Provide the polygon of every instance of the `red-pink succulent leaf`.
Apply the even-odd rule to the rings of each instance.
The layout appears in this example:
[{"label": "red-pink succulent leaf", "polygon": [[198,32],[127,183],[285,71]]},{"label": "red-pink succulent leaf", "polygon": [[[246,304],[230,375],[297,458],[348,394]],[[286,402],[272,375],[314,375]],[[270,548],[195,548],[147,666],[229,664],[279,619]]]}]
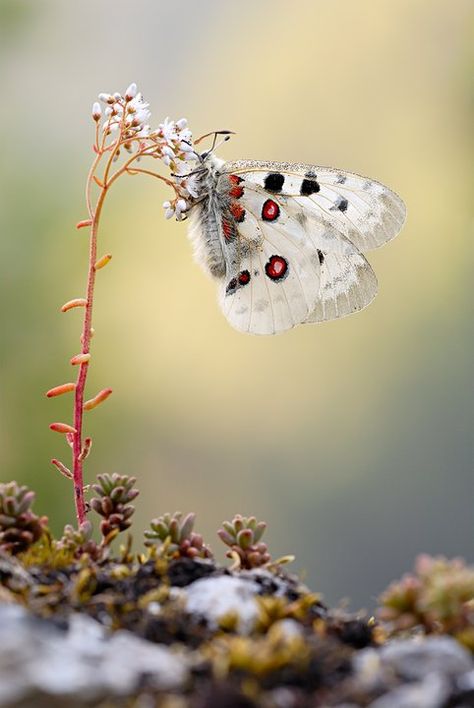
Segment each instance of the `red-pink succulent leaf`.
[{"label": "red-pink succulent leaf", "polygon": [[268,525],[264,522],[259,522],[256,526],[256,527],[254,531],[254,541],[256,542],[260,541],[261,538],[267,526]]},{"label": "red-pink succulent leaf", "polygon": [[242,517],[240,515],[236,515],[233,520],[233,522],[234,532],[237,533],[244,528],[244,521]]},{"label": "red-pink succulent leaf", "polygon": [[231,534],[227,531],[223,529],[218,529],[217,533],[219,537],[226,545],[231,546],[235,543],[235,537],[231,536]]},{"label": "red-pink succulent leaf", "polygon": [[168,531],[172,541],[179,544],[180,540],[180,535],[179,522],[178,518],[174,517],[170,522]]},{"label": "red-pink succulent leaf", "polygon": [[195,520],[195,513],[188,513],[185,517],[181,523],[180,536],[180,540],[183,540],[189,537],[193,529]]},{"label": "red-pink succulent leaf", "polygon": [[251,546],[253,541],[253,533],[251,529],[243,529],[237,533],[237,542],[240,547],[245,550]]},{"label": "red-pink succulent leaf", "polygon": [[233,523],[227,522],[229,521],[224,521],[222,524],[223,527],[231,537],[235,539],[235,530],[232,524]]}]

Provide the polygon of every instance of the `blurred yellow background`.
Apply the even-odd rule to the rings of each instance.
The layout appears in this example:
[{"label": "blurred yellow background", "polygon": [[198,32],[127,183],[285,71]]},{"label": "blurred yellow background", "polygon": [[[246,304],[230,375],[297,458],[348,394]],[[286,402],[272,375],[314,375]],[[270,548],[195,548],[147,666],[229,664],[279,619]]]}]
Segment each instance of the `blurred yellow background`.
[{"label": "blurred yellow background", "polygon": [[36,510],[49,515],[55,532],[73,518],[71,487],[48,462],[54,455],[67,462],[68,450],[60,436],[47,431],[51,420],[71,420],[71,398],[45,400],[43,391],[73,377],[67,359],[78,350],[81,323],[78,311],[60,315],[59,305],[84,293],[87,258],[87,230],[75,231],[74,224],[85,215],[83,191],[94,133],[89,110],[99,91],[122,91],[135,80],[151,105],[154,126],[166,116],[187,118],[195,135],[215,129],[232,129],[238,134],[219,151],[220,157],[301,161],[347,168],[383,181],[405,198],[409,221],[397,240],[369,256],[381,284],[377,299],[363,314],[319,326],[303,326],[281,337],[259,338],[235,333],[218,310],[214,286],[193,262],[184,224],[164,221],[161,203],[170,196],[156,180],[123,178],[108,198],[98,250],[113,252],[113,263],[99,275],[94,321],[96,331],[88,393],[111,385],[114,397],[86,418],[95,445],[87,466],[88,479],[104,471],[136,474],[141,491],[134,530],[137,542],[149,518],[170,509],[196,510],[199,528],[216,549],[215,529],[235,512],[253,513],[268,522],[267,540],[274,556],[296,553],[294,568],[331,602],[350,595],[354,606],[372,607],[378,592],[422,551],[472,557],[471,336],[469,293],[472,236],[473,4],[470,0],[355,0],[165,2],[161,0],[4,1],[0,3],[0,55],[2,80],[1,269],[0,416],[1,480],[15,478],[37,489]]}]

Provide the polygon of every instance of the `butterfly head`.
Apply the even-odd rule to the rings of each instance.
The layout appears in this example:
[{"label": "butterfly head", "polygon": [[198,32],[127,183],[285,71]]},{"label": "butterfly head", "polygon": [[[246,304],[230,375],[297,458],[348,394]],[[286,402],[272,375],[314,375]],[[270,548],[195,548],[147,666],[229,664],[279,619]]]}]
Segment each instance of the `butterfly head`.
[{"label": "butterfly head", "polygon": [[[213,136],[213,141],[211,147],[207,150],[199,154],[198,153],[198,158],[201,163],[203,163],[213,154],[214,150],[230,139],[231,135],[236,134],[232,131],[226,130],[222,130],[218,131],[215,131],[202,136],[194,142],[197,144],[202,140],[208,137]],[[218,136],[224,136],[222,140],[217,144]]]}]

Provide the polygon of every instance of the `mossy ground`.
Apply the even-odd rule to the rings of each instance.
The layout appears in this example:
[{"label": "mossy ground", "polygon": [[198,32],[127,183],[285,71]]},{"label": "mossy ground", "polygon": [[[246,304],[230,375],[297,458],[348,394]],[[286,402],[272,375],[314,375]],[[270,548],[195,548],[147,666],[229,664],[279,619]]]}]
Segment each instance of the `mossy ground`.
[{"label": "mossy ground", "polygon": [[[66,627],[71,613],[85,613],[112,631],[125,629],[142,638],[187,653],[192,659],[191,676],[181,691],[170,693],[148,690],[146,677],[134,696],[128,696],[123,705],[205,708],[209,706],[233,708],[259,706],[289,706],[297,708],[351,702],[356,705],[368,705],[385,687],[363,689],[353,681],[353,661],[356,654],[367,647],[380,647],[387,641],[387,632],[373,617],[329,609],[296,578],[277,565],[249,571],[233,571],[218,565],[211,559],[169,558],[158,555],[155,548],[138,557],[132,555],[128,545],[116,555],[98,561],[85,552],[78,560],[60,548],[45,534],[42,540],[25,553],[15,557],[3,553],[0,559],[0,601],[22,603],[31,613]],[[256,599],[258,614],[252,628],[242,634],[237,614],[232,612],[222,615],[216,624],[203,614],[188,611],[185,599],[186,589],[198,580],[224,577],[246,578],[257,585]],[[116,700],[99,705],[122,705]]]},{"label": "mossy ground", "polygon": [[[196,651],[192,684],[184,691],[188,698],[209,695],[214,691],[242,697],[241,705],[249,704],[267,691],[287,685],[305,695],[331,692],[350,673],[351,655],[359,649],[383,641],[383,633],[372,618],[350,615],[341,611],[331,612],[293,576],[287,574],[276,565],[271,572],[257,570],[252,577],[259,587],[256,599],[259,610],[254,629],[246,637],[237,632],[238,618],[230,613],[221,617],[218,626],[213,626],[203,617],[187,612],[179,591],[200,579],[233,574],[228,569],[218,566],[211,560],[181,558],[169,560],[149,554],[136,559],[125,548],[118,558],[97,562],[85,554],[78,561],[68,562],[67,554],[55,552],[46,540],[21,558],[3,557],[0,571],[2,584],[1,600],[23,603],[33,614],[64,624],[72,612],[86,613],[111,630],[126,629],[147,640],[169,646],[179,644]],[[290,619],[298,624],[302,631],[289,636],[281,621]]]}]

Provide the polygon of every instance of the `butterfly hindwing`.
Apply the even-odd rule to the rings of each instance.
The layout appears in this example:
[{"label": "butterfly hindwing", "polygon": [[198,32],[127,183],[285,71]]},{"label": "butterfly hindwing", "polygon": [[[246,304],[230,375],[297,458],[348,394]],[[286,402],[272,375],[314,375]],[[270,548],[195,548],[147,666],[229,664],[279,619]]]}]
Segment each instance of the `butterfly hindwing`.
[{"label": "butterfly hindwing", "polygon": [[[238,330],[258,334],[272,334],[285,331],[306,320],[313,312],[319,296],[321,272],[319,258],[300,223],[281,206],[254,191],[248,192],[240,202],[246,214],[236,226],[238,239],[243,243],[246,250],[236,272],[231,272],[221,284],[219,298],[223,312],[232,325]],[[256,224],[258,228],[259,240],[253,240]]]},{"label": "butterfly hindwing", "polygon": [[371,303],[377,292],[377,279],[370,265],[362,254],[355,250],[349,254],[330,253],[322,254],[320,294],[314,308],[304,323],[315,323],[340,318],[361,310]]}]

